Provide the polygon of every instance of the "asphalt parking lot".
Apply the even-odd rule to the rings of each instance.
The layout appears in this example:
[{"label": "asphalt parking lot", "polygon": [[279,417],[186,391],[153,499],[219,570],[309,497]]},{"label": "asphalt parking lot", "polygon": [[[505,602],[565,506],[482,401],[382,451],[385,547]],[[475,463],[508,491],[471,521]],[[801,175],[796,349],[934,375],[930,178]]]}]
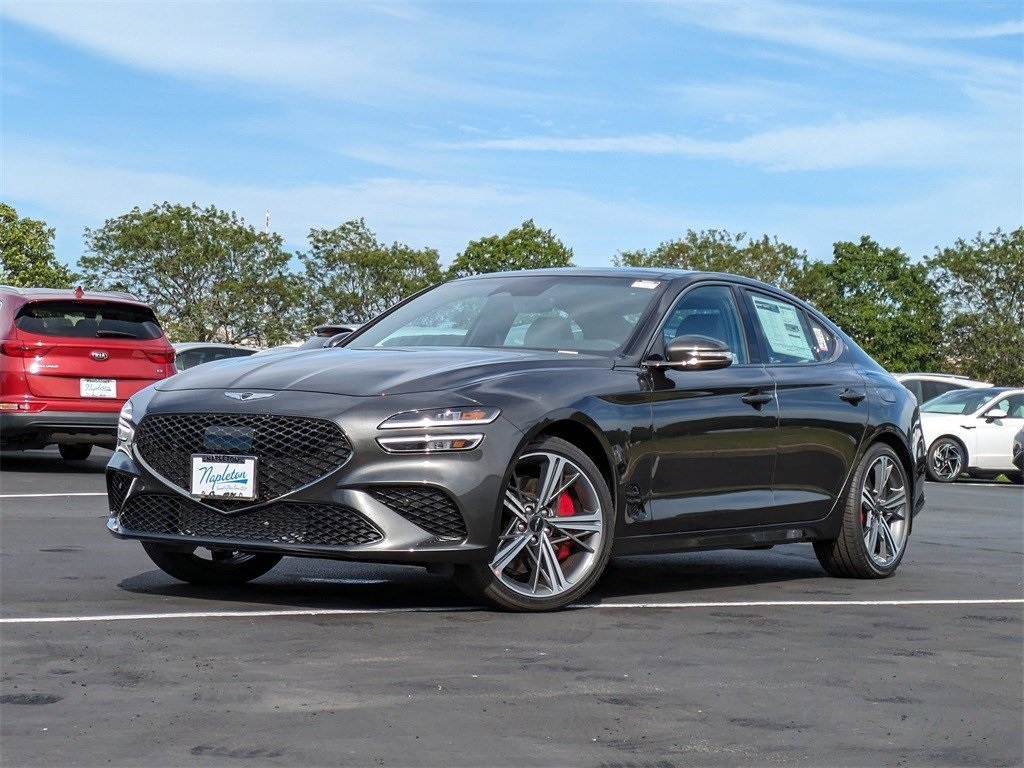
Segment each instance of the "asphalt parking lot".
[{"label": "asphalt parking lot", "polygon": [[176,583],[156,570],[136,543],[116,541],[105,532],[104,452],[75,468],[48,451],[3,455],[0,476],[0,640],[0,760],[4,766],[217,765],[523,766],[942,765],[1024,765],[1024,632],[1024,494],[1020,487],[986,484],[928,485],[929,501],[897,577],[877,583],[826,578],[808,545],[615,561],[585,608],[527,617],[475,609],[444,579],[417,569],[289,559],[246,589],[198,589]]}]

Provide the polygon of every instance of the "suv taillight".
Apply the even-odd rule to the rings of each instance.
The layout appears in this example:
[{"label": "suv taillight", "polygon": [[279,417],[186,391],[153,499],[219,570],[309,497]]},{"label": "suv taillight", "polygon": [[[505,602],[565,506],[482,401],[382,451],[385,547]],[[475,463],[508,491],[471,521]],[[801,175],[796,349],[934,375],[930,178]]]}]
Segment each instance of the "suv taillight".
[{"label": "suv taillight", "polygon": [[172,348],[168,350],[164,350],[154,351],[146,350],[145,355],[152,361],[158,363],[169,364],[174,362],[176,354]]},{"label": "suv taillight", "polygon": [[5,341],[0,344],[0,353],[12,357],[25,358],[40,357],[44,355],[52,349],[55,345],[30,344],[14,341]]}]

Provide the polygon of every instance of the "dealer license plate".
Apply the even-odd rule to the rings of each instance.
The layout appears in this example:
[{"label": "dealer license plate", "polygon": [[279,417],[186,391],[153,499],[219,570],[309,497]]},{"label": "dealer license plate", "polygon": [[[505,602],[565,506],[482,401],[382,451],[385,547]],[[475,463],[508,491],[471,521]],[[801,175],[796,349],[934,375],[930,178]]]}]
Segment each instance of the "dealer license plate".
[{"label": "dealer license plate", "polygon": [[216,455],[192,455],[191,491],[194,496],[213,498],[234,498],[252,500],[256,498],[256,484],[257,478],[256,467],[257,457]]},{"label": "dealer license plate", "polygon": [[80,397],[87,398],[117,398],[116,380],[108,379],[94,379],[84,378],[80,380]]}]

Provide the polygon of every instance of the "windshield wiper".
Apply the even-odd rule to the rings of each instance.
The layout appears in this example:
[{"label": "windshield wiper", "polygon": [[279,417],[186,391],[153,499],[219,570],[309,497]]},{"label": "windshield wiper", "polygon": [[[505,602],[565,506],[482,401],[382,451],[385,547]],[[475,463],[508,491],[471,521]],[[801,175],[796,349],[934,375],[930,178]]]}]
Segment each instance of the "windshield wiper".
[{"label": "windshield wiper", "polygon": [[138,335],[128,332],[112,330],[99,330],[95,333],[97,337],[131,338],[138,338]]}]

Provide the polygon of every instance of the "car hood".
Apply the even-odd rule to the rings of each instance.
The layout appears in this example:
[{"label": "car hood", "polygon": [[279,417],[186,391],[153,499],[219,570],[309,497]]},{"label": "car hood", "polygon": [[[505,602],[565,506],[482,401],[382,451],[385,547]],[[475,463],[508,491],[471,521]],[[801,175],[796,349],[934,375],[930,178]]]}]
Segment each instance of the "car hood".
[{"label": "car hood", "polygon": [[591,355],[570,355],[556,352],[477,349],[424,349],[390,348],[358,349],[332,348],[266,356],[254,356],[223,361],[190,369],[162,381],[154,388],[159,391],[205,390],[209,389],[288,390],[355,396],[391,395],[457,389],[491,378],[536,369],[612,368],[612,359]]}]

